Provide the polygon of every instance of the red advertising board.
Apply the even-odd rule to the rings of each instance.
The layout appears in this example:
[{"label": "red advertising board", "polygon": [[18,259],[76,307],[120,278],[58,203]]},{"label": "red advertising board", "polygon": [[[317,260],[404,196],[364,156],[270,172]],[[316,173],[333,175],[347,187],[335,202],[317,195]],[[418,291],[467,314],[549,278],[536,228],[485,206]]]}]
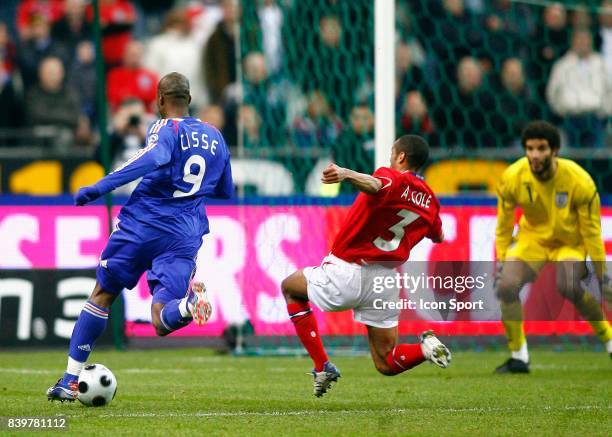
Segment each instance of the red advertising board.
[{"label": "red advertising board", "polygon": [[[212,234],[206,236],[198,257],[198,274],[206,283],[215,309],[212,321],[202,329],[189,327],[173,335],[218,335],[228,323],[239,323],[248,318],[253,324],[257,335],[293,335],[279,287],[284,277],[298,268],[318,264],[327,253],[334,235],[347,209],[339,206],[311,206],[227,205],[207,207]],[[0,269],[66,269],[95,267],[107,239],[107,221],[104,206],[77,208],[66,206],[0,206]],[[491,206],[472,206],[444,206],[442,213],[446,241],[438,246],[426,241],[419,244],[410,256],[412,261],[493,261],[494,249],[495,208]],[[400,322],[401,333],[413,333],[432,326],[442,334],[453,335],[502,334],[500,322],[473,320],[468,314],[448,321],[434,320],[415,312],[408,321]],[[155,333],[146,322],[150,320],[150,295],[145,281],[141,280],[135,289],[125,292],[128,335],[149,336]],[[537,314],[545,300],[548,307],[558,305],[558,313],[563,314],[573,310],[549,287],[541,287],[553,273],[544,270],[541,278],[531,287],[525,301],[525,314]],[[588,324],[564,316],[561,321],[526,322],[527,333],[538,334],[564,333],[581,334],[589,332]],[[351,312],[318,314],[322,333],[348,335],[363,332],[363,327],[353,322]],[[602,229],[608,255],[612,259],[612,208],[604,208],[602,214]]]}]

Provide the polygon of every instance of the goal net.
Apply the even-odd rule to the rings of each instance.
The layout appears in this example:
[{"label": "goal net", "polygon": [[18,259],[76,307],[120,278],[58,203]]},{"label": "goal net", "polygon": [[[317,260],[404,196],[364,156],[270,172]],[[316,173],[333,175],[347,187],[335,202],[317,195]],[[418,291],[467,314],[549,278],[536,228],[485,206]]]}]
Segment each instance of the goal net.
[{"label": "goal net", "polygon": [[[610,113],[603,98],[587,109],[578,99],[564,101],[560,94],[573,92],[567,78],[558,75],[565,55],[583,47],[601,61],[602,72],[594,66],[584,84],[609,94],[610,40],[603,37],[611,22],[598,2],[577,5],[529,1],[396,0],[388,22],[376,21],[379,6],[372,0],[337,1],[315,0],[309,1],[243,2],[240,30],[240,86],[235,99],[238,137],[234,158],[244,203],[238,210],[247,223],[247,268],[237,280],[236,290],[242,294],[242,319],[249,318],[249,343],[256,346],[273,345],[275,350],[295,343],[279,288],[281,279],[298,268],[318,264],[329,248],[355,193],[351,185],[327,186],[320,184],[320,172],[330,161],[361,172],[372,173],[376,162],[387,162],[391,144],[377,144],[375,113],[385,111],[394,119],[393,136],[416,134],[425,137],[431,146],[431,159],[423,174],[442,200],[447,242],[440,248],[415,250],[414,257],[423,261],[443,260],[492,261],[495,219],[494,188],[505,166],[522,155],[520,132],[529,120],[545,119],[563,129],[562,155],[574,159],[588,170],[596,182],[605,204],[612,189]],[[318,314],[322,331],[330,345],[363,349],[363,329],[346,313]],[[443,331],[471,335],[503,333],[500,323],[452,324],[471,319],[469,314],[458,318],[437,319]],[[391,63],[383,67],[394,72],[394,81],[384,84],[392,93],[387,101],[376,100],[377,73],[374,56],[387,56]],[[436,318],[428,314],[418,314],[399,325],[402,333],[414,333]],[[552,328],[557,333],[580,332],[581,327],[570,321]],[[394,28],[393,41],[385,47],[377,40],[388,27]],[[612,210],[604,207],[603,224],[611,224]],[[237,299],[228,299],[227,307],[235,306]],[[385,23],[386,29],[376,29],[376,23]],[[218,294],[224,293],[222,282]]]}]

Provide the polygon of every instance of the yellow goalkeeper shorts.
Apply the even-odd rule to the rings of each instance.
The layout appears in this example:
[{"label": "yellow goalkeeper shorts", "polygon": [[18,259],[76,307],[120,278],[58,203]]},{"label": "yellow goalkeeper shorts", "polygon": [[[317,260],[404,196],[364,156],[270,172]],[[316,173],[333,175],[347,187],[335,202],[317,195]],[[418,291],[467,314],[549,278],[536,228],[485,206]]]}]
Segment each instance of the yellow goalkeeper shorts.
[{"label": "yellow goalkeeper shorts", "polygon": [[506,256],[506,260],[517,259],[527,263],[536,273],[542,268],[546,262],[553,262],[575,260],[586,260],[587,253],[583,245],[572,246],[568,245],[563,246],[551,247],[543,246],[533,239],[524,237],[518,239],[508,250]]}]

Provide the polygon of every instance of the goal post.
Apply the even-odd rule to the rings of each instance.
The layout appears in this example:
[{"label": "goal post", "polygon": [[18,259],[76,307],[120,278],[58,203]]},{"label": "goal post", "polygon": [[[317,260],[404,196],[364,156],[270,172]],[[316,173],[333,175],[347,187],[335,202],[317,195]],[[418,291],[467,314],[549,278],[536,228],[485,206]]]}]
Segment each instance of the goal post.
[{"label": "goal post", "polygon": [[395,138],[395,12],[395,0],[375,0],[375,12],[374,41],[375,51],[374,55],[375,65],[374,77],[375,81],[375,168],[388,165],[390,148]]}]

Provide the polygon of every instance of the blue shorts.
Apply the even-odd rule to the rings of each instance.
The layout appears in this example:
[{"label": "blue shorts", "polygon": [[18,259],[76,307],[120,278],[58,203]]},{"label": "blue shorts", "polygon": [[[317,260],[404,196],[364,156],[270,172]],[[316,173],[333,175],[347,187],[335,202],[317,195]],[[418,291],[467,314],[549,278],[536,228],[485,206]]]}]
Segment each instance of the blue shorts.
[{"label": "blue shorts", "polygon": [[135,287],[140,277],[146,270],[148,283],[153,299],[153,303],[165,303],[171,300],[184,297],[188,292],[189,283],[195,270],[195,259],[202,242],[201,238],[193,237],[181,239],[177,239],[176,235],[164,233],[152,228],[122,223],[112,234],[105,249],[102,253],[96,272],[97,279],[102,289],[110,293],[119,294],[124,288],[131,289]]}]

